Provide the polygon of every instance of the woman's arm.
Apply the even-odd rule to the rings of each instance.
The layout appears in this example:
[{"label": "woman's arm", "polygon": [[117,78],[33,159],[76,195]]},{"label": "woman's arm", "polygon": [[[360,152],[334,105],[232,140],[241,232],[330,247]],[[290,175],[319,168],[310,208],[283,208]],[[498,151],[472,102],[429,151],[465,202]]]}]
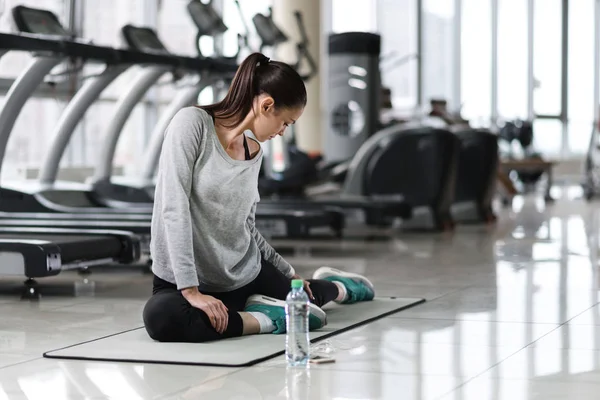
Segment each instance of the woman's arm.
[{"label": "woman's arm", "polygon": [[247,221],[250,230],[256,241],[259,249],[264,260],[268,261],[281,271],[285,276],[291,279],[295,274],[294,268],[280,255],[276,251],[263,237],[255,226],[255,214],[257,203],[254,203]]},{"label": "woman's arm", "polygon": [[199,283],[194,260],[190,208],[189,204],[191,191],[194,165],[199,155],[202,138],[202,125],[195,110],[183,109],[175,115],[165,132],[157,178],[154,213],[153,217],[157,223],[163,225],[162,230],[165,241],[163,245],[169,254],[169,263],[173,271],[178,289],[197,287]]}]

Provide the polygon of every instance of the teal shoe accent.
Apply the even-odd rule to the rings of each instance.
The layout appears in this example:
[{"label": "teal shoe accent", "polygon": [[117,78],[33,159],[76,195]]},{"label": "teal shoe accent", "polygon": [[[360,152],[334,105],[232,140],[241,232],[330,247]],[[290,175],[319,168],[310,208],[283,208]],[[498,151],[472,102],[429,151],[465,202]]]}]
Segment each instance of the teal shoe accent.
[{"label": "teal shoe accent", "polygon": [[[275,334],[284,334],[287,330],[286,323],[285,302],[278,300],[271,299],[272,302],[277,304],[266,304],[260,300],[260,296],[258,299],[253,301],[245,307],[244,311],[249,312],[259,312],[268,316],[273,322],[276,328],[273,332]],[[319,329],[326,325],[326,313],[313,304],[309,304],[309,331]]]},{"label": "teal shoe accent", "polygon": [[284,307],[277,306],[258,304],[253,304],[246,307],[244,311],[249,312],[259,312],[268,316],[272,321],[276,328],[272,333],[275,334],[282,334],[286,333],[286,316]]},{"label": "teal shoe accent", "polygon": [[363,301],[369,301],[373,300],[375,294],[373,290],[367,285],[361,281],[352,279],[347,277],[337,276],[329,276],[321,278],[328,281],[336,281],[342,283],[345,287],[347,291],[348,295],[346,299],[341,303],[346,304],[350,304]]}]

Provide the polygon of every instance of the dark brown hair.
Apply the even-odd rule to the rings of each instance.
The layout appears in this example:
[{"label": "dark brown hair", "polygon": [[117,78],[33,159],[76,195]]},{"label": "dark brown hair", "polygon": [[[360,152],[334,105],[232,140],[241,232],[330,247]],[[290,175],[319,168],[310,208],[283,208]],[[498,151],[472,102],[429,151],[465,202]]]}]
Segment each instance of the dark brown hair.
[{"label": "dark brown hair", "polygon": [[252,108],[254,97],[264,93],[270,95],[274,100],[276,109],[304,107],[307,101],[307,95],[304,83],[298,72],[285,62],[273,61],[261,53],[253,53],[246,58],[238,68],[227,93],[223,100],[214,104],[199,107],[217,117],[226,119],[235,118],[230,128],[240,124]]}]

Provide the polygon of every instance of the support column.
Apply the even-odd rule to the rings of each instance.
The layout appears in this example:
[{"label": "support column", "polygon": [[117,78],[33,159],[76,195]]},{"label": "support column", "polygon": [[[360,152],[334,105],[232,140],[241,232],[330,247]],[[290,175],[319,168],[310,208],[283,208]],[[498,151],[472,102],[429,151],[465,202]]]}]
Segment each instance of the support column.
[{"label": "support column", "polygon": [[296,126],[296,142],[299,148],[305,151],[321,151],[323,134],[322,116],[326,112],[321,110],[321,96],[320,89],[323,84],[323,80],[326,70],[321,62],[321,46],[323,30],[321,28],[321,5],[319,0],[273,0],[273,19],[289,38],[289,42],[280,45],[277,51],[276,58],[282,61],[292,63],[296,63],[296,44],[300,39],[300,35],[294,15],[295,11],[301,11],[309,41],[309,51],[318,66],[318,74],[306,83],[308,102],[303,114]]}]

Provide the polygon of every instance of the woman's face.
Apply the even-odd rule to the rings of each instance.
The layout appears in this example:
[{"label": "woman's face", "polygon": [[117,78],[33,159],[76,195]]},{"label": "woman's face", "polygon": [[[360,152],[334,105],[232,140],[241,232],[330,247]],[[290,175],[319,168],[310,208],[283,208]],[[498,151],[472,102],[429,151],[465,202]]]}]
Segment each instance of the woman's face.
[{"label": "woman's face", "polygon": [[271,97],[264,100],[265,101],[260,102],[260,109],[254,122],[253,133],[257,140],[262,143],[277,136],[281,136],[284,134],[287,127],[293,124],[299,119],[303,112],[303,108],[291,108],[277,109]]}]

